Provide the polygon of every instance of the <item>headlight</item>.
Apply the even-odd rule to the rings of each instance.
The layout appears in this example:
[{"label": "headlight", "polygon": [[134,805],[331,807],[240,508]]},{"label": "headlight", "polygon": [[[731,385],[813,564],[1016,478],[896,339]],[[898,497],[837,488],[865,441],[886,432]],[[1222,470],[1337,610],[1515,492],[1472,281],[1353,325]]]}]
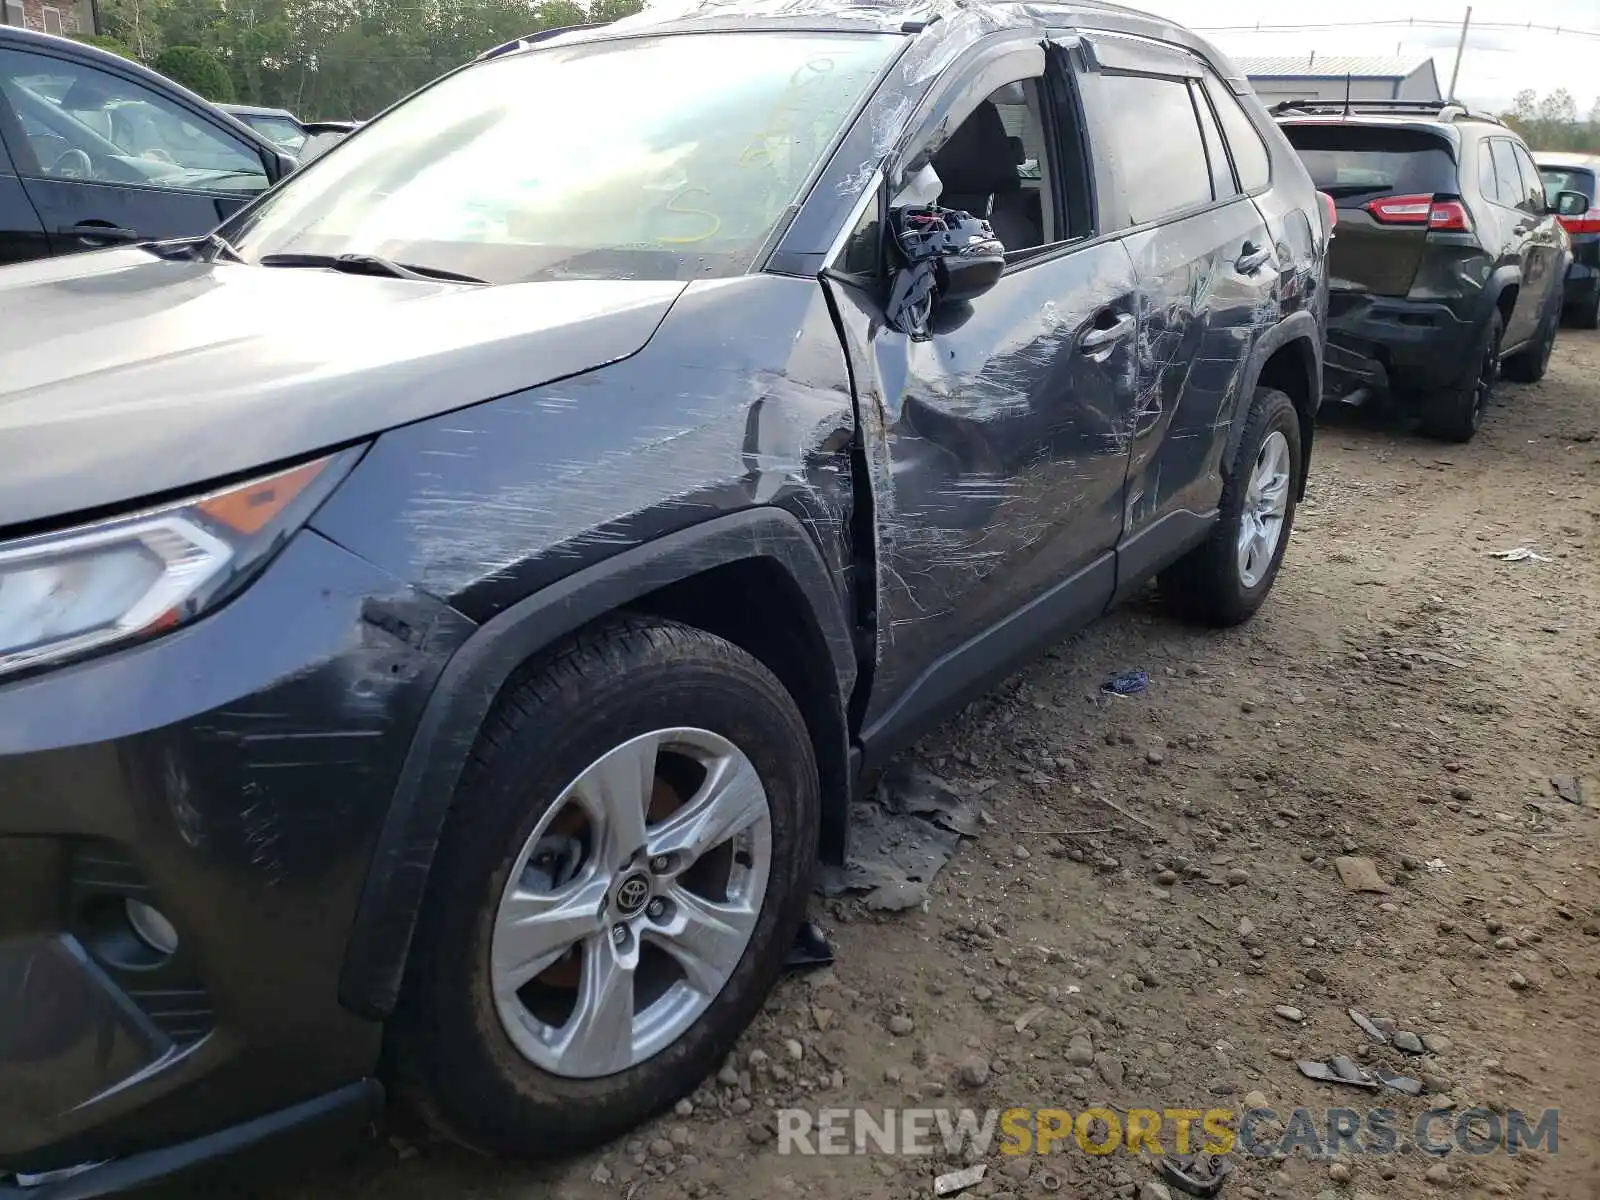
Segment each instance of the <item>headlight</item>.
[{"label": "headlight", "polygon": [[45,662],[76,656],[112,643],[158,634],[187,622],[240,587],[310,515],[353,465],[360,452],[345,451],[178,503],[88,525],[0,545],[0,675]]}]

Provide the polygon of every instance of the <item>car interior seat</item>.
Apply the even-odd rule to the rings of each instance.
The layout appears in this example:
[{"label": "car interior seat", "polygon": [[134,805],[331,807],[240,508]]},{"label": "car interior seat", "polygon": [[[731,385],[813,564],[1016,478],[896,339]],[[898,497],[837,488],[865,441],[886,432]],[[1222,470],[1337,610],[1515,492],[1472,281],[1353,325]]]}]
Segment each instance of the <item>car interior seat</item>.
[{"label": "car interior seat", "polygon": [[1009,136],[996,105],[986,99],[954,132],[933,158],[933,165],[944,187],[940,203],[947,207],[962,209],[989,220],[997,236],[1009,252],[1043,245],[1042,223],[1029,213],[1030,199],[1023,189],[1018,169],[1023,160],[1020,140]]}]

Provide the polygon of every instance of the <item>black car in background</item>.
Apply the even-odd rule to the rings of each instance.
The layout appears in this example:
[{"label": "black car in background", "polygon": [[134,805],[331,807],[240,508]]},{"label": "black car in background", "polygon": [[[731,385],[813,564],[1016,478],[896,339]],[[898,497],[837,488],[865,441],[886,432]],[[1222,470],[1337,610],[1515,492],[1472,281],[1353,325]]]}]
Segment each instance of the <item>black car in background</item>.
[{"label": "black car in background", "polygon": [[1571,152],[1534,152],[1533,156],[1542,177],[1548,204],[1555,210],[1571,241],[1573,258],[1566,277],[1564,300],[1567,318],[1575,327],[1592,330],[1600,327],[1600,188],[1596,185],[1600,172],[1600,156]]},{"label": "black car in background", "polygon": [[1383,101],[1325,104],[1285,101],[1273,109],[1320,191],[1334,197],[1339,221],[1329,256],[1329,373],[1334,398],[1357,404],[1384,391],[1415,407],[1426,434],[1463,443],[1479,430],[1501,371],[1516,381],[1542,378],[1556,338],[1570,247],[1524,140],[1498,120],[1451,105]]},{"label": "black car in background", "polygon": [[263,136],[176,83],[127,59],[69,39],[0,25],[0,264],[144,240],[190,237],[206,233],[296,167],[296,161]]},{"label": "black car in background", "polygon": [[1238,625],[1268,600],[1307,480],[1320,395],[1329,220],[1302,165],[1234,66],[1172,23],[1099,3],[935,3],[914,21],[898,8],[713,3],[539,41],[457,70],[386,112],[203,238],[0,270],[0,1089],[0,1196],[107,1195],[229,1154],[368,1124],[390,1083],[456,1139],[508,1155],[562,1154],[615,1137],[687,1093],[722,1062],[784,968],[821,862],[843,862],[853,801],[876,771],[994,682],[1150,583],[1197,624]]}]

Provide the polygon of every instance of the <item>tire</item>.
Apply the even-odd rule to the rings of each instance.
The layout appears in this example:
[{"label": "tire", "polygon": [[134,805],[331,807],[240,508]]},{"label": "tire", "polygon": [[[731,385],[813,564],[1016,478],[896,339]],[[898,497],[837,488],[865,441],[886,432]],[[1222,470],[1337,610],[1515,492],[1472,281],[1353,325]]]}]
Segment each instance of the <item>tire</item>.
[{"label": "tire", "polygon": [[1584,330],[1600,329],[1600,294],[1567,308],[1564,315],[1571,326]]},{"label": "tire", "polygon": [[[1254,394],[1239,448],[1223,489],[1218,520],[1208,540],[1164,571],[1157,582],[1163,599],[1182,616],[1220,627],[1234,626],[1248,620],[1260,608],[1275,581],[1291,536],[1303,468],[1300,417],[1288,395],[1275,389],[1259,388]],[[1241,535],[1251,514],[1267,511],[1261,504],[1263,496],[1276,502],[1276,536],[1269,549],[1260,551],[1248,570],[1241,548]],[[1263,492],[1257,474],[1266,462],[1270,444],[1274,461],[1282,455],[1281,480]]]},{"label": "tire", "polygon": [[1552,355],[1560,323],[1560,311],[1553,305],[1550,311],[1543,320],[1533,342],[1521,351],[1505,359],[1502,368],[1503,375],[1514,382],[1525,383],[1536,383],[1544,378]]},{"label": "tire", "polygon": [[1485,325],[1472,352],[1474,364],[1471,378],[1455,388],[1432,394],[1424,399],[1421,409],[1421,429],[1424,434],[1437,440],[1459,443],[1469,443],[1481,427],[1500,375],[1500,355],[1504,332],[1503,317],[1495,310]]},{"label": "tire", "polygon": [[[400,1090],[439,1133],[474,1148],[511,1158],[541,1158],[595,1147],[627,1132],[694,1089],[729,1053],[779,976],[805,911],[815,869],[820,801],[818,776],[808,730],[792,697],[764,664],[721,638],[674,622],[633,617],[602,624],[543,658],[497,702],[472,752],[437,851],[400,1006],[387,1034],[387,1058]],[[628,1008],[606,1009],[603,966],[634,955],[640,1014],[663,1008],[645,993],[646,967],[669,975],[683,960],[662,951],[660,904],[675,922],[706,902],[680,854],[672,882],[657,874],[659,834],[672,820],[651,818],[645,853],[614,872],[600,848],[629,841],[608,831],[625,823],[591,824],[579,797],[597,797],[598,810],[621,811],[610,798],[649,777],[651,814],[664,793],[688,815],[703,795],[765,796],[765,819],[708,853],[696,865],[743,872],[749,941],[694,942],[706,974],[726,982],[683,991],[673,1020],[690,1022],[653,1050],[633,1049],[640,1030],[672,1031],[672,1020],[649,1027]],[[507,883],[516,870],[520,893],[549,908],[547,894],[572,896],[563,916],[595,923],[579,951],[581,964],[533,955],[512,936],[536,926],[495,925],[503,905],[517,902]],[[701,788],[718,774],[695,777],[694,757],[711,752],[697,742],[675,749],[671,738],[693,736],[744,755],[744,788]],[[592,1033],[572,1043],[582,1051],[540,1064],[525,1047],[537,1040],[519,1031],[523,1015],[558,1028]],[[575,862],[569,883],[548,881],[545,850],[527,860],[531,836],[540,829]],[[618,758],[655,731],[668,731],[653,777]],[[543,973],[496,996],[497,971],[512,961]],[[607,755],[621,764],[585,792],[585,770]],[[647,908],[623,890],[643,878],[653,890]],[[540,1004],[572,1004],[569,1013],[535,1017],[534,994]],[[591,996],[594,1021],[575,1022],[581,996]],[[733,884],[709,899],[736,907]],[[763,887],[758,869],[764,837],[770,854]],[[612,936],[618,924],[633,932],[622,949]],[[709,966],[720,946],[723,969]],[[698,927],[726,935],[726,925]]]}]

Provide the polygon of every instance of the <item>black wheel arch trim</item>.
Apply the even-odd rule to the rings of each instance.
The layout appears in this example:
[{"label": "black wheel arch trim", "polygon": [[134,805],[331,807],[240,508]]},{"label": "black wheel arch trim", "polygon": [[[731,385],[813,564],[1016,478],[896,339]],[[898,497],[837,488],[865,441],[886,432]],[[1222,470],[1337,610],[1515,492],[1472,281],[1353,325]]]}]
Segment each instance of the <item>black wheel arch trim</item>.
[{"label": "black wheel arch trim", "polygon": [[838,742],[835,770],[824,769],[824,838],[842,839],[849,787],[843,777],[850,761],[845,705],[855,677],[855,657],[843,602],[821,554],[802,522],[783,508],[761,507],[716,517],[617,554],[545,588],[486,621],[452,657],[433,692],[410,746],[367,876],[341,969],[338,998],[347,1009],[372,1019],[382,1019],[394,1010],[436,847],[462,771],[486,716],[508,678],[535,653],[583,626],[671,584],[737,561],[763,558],[775,563],[799,589],[827,646],[839,692],[837,729],[827,735]]},{"label": "black wheel arch trim", "polygon": [[[1323,380],[1323,328],[1311,310],[1301,310],[1288,315],[1257,339],[1242,376],[1242,385],[1237,399],[1221,466],[1224,477],[1231,474],[1242,437],[1250,416],[1251,402],[1266,364],[1279,350],[1297,341],[1307,343],[1307,385],[1309,400],[1308,422],[1314,420],[1322,398]],[[1312,446],[1311,429],[1304,430],[1298,500],[1303,498]]]}]

